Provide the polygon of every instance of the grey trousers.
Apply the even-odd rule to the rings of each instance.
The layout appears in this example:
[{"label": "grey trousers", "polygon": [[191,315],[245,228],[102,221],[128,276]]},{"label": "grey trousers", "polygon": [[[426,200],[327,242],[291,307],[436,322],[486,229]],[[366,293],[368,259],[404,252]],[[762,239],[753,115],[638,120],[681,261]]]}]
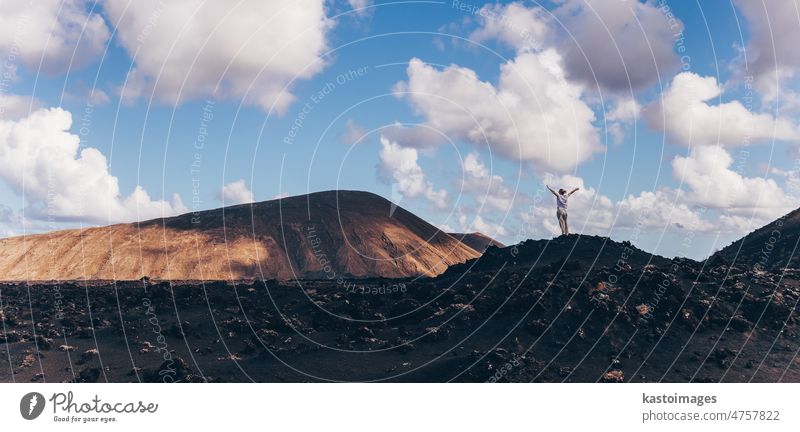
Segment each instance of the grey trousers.
[{"label": "grey trousers", "polygon": [[568,232],[567,216],[567,211],[566,209],[558,208],[557,211],[557,216],[560,228],[562,232],[562,235],[566,235],[570,232]]}]

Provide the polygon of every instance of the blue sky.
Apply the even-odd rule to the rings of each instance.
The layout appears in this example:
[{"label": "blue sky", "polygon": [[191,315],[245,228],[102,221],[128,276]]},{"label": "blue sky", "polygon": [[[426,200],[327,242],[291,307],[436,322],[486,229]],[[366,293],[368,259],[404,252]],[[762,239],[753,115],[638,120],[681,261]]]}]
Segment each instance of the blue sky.
[{"label": "blue sky", "polygon": [[[202,2],[48,1],[36,2],[3,0],[0,39],[4,78],[0,93],[0,158],[0,231],[4,236],[135,220],[330,189],[358,189],[379,193],[448,231],[483,231],[507,243],[553,236],[557,230],[553,198],[542,185],[583,188],[569,202],[572,231],[630,240],[642,248],[668,256],[683,255],[699,258],[800,205],[795,147],[798,140],[796,82],[800,61],[786,41],[797,40],[798,29],[778,19],[786,13],[778,3],[761,9],[736,2],[582,2],[415,2],[284,0],[207,5]],[[778,39],[777,49],[764,44]]]}]

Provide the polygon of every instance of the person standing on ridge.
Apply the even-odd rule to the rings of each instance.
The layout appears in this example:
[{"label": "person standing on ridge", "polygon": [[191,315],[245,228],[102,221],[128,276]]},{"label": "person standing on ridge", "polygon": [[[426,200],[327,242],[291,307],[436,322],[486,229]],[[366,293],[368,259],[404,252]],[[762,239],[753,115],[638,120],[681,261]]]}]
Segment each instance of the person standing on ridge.
[{"label": "person standing on ridge", "polygon": [[580,188],[576,188],[569,192],[562,188],[557,192],[548,185],[546,185],[549,191],[556,197],[557,203],[557,217],[562,234],[563,235],[569,235],[567,220],[567,199]]}]

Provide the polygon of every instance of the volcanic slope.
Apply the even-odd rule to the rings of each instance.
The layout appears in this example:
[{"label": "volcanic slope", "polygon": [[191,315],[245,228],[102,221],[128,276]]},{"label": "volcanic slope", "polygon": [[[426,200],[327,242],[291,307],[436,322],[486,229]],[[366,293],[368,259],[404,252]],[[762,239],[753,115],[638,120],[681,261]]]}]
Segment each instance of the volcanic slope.
[{"label": "volcanic slope", "polygon": [[758,267],[763,270],[780,270],[786,267],[795,268],[800,267],[800,262],[798,246],[800,242],[800,208],[791,212],[756,230],[719,251],[708,260],[720,263],[724,262]]},{"label": "volcanic slope", "polygon": [[62,231],[0,239],[0,280],[132,280],[145,277],[155,280],[203,280],[320,278],[329,279],[347,278],[432,276],[442,273],[447,267],[480,256],[479,252],[406,210],[375,194],[357,191],[327,191],[269,201],[234,206],[142,222]]},{"label": "volcanic slope", "polygon": [[[148,281],[109,283],[0,283],[2,296],[0,354],[9,360],[0,369],[0,382],[119,381],[193,381],[238,382],[362,381],[655,382],[799,382],[800,322],[797,317],[800,294],[800,272],[790,269],[775,273],[741,265],[716,264],[683,259],[668,260],[603,237],[569,235],[549,240],[532,240],[505,248],[490,247],[481,258],[453,266],[435,278],[332,280],[176,283]],[[171,348],[173,360],[165,361],[157,345],[162,342]],[[162,332],[153,332],[154,315]]]}]

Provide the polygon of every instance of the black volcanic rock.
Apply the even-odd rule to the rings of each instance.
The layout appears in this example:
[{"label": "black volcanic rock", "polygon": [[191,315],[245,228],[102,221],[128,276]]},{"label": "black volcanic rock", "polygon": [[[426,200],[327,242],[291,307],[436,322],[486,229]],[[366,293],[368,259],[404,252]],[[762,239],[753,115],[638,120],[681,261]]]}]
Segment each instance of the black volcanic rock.
[{"label": "black volcanic rock", "polygon": [[563,266],[570,268],[577,266],[581,268],[602,268],[623,267],[640,268],[646,265],[663,266],[671,265],[672,260],[646,252],[634,246],[628,241],[618,242],[605,237],[572,234],[551,239],[527,240],[516,245],[501,248],[494,246],[489,246],[482,256],[464,263],[451,266],[445,274],[450,275],[460,274],[466,270],[473,271],[487,271],[503,267],[546,268],[557,271]]},{"label": "black volcanic rock", "polygon": [[717,252],[708,258],[708,262],[716,264],[741,265],[757,268],[763,270],[779,271],[786,267],[795,269],[800,268],[800,262],[798,245],[800,241],[800,209],[797,209],[754,231]]},{"label": "black volcanic rock", "polygon": [[[490,248],[485,259],[458,266],[437,277],[417,279],[363,279],[349,282],[360,288],[348,290],[334,281],[312,280],[289,284],[277,281],[151,285],[145,293],[139,281],[93,284],[90,291],[79,285],[63,285],[59,290],[62,304],[70,305],[61,317],[52,314],[55,300],[50,285],[2,284],[6,329],[0,335],[14,368],[0,368],[0,381],[43,381],[71,380],[86,381],[259,381],[378,380],[401,381],[577,381],[799,381],[800,373],[793,365],[794,354],[800,349],[800,327],[796,314],[800,291],[800,272],[786,272],[782,278],[766,271],[651,256],[621,243],[598,237],[570,238],[522,242],[510,259],[512,248]],[[41,332],[68,342],[71,349],[44,351],[30,332],[34,325]],[[94,350],[102,354],[102,376],[91,357],[83,367],[69,357]],[[95,337],[84,338],[75,323],[86,323]],[[627,265],[618,265],[618,254],[628,254]],[[167,352],[174,362],[164,363]],[[172,331],[180,321],[182,331]]]},{"label": "black volcanic rock", "polygon": [[[443,275],[427,278],[331,280],[164,283],[120,282],[58,285],[63,314],[53,314],[56,300],[52,284],[2,284],[4,331],[0,334],[12,366],[0,369],[0,381],[82,380],[203,382],[248,381],[284,382],[327,381],[651,382],[800,381],[795,355],[800,351],[800,270],[778,271],[730,263],[723,255],[702,263],[687,259],[665,259],[608,238],[576,235],[524,242],[504,248],[489,247],[483,257],[450,267]],[[82,370],[69,356],[94,350],[102,354],[103,370]],[[71,346],[43,352],[31,330],[67,344]],[[166,352],[175,362],[164,363]]]}]

